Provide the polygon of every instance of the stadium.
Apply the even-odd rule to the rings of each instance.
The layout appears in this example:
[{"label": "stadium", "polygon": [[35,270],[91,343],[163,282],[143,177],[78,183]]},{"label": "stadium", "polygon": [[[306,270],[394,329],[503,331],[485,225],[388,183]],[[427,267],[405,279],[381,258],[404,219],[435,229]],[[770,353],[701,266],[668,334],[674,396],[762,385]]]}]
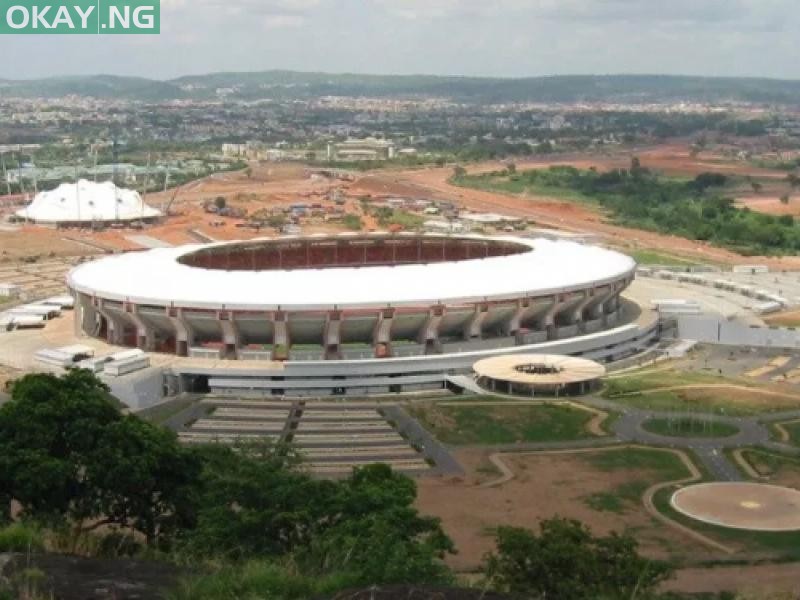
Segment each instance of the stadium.
[{"label": "stadium", "polygon": [[579,354],[606,360],[635,352],[656,334],[627,321],[619,296],[634,278],[635,264],[631,258],[609,250],[572,242],[525,238],[374,233],[308,237],[292,237],[164,248],[109,257],[77,267],[68,274],[68,284],[76,299],[76,328],[82,333],[114,344],[196,359],[215,359],[214,365],[188,360],[172,364],[172,373],[180,380],[171,387],[185,390],[187,379],[202,379],[201,389],[261,390],[267,393],[369,393],[443,386],[445,376],[468,372],[476,360],[501,353],[546,351],[551,354]]}]

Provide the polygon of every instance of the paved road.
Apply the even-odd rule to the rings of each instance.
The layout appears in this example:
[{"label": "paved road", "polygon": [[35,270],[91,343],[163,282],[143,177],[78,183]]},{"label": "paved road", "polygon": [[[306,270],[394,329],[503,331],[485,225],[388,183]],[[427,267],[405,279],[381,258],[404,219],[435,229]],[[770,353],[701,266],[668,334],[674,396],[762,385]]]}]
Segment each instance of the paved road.
[{"label": "paved road", "polygon": [[[764,417],[728,417],[717,415],[691,415],[707,423],[723,423],[733,426],[739,430],[736,435],[725,437],[676,437],[659,435],[645,430],[642,424],[653,419],[672,419],[689,415],[682,413],[638,409],[606,399],[592,397],[583,399],[583,403],[598,409],[620,413],[620,417],[612,424],[612,430],[620,441],[639,443],[654,446],[664,446],[689,450],[695,454],[712,477],[724,481],[738,481],[742,479],[740,471],[725,454],[725,449],[764,445],[771,443],[769,431],[761,421]],[[792,411],[776,417],[779,421],[788,414],[790,418],[796,412],[800,415],[800,411]],[[782,449],[786,445],[778,444]]]}]

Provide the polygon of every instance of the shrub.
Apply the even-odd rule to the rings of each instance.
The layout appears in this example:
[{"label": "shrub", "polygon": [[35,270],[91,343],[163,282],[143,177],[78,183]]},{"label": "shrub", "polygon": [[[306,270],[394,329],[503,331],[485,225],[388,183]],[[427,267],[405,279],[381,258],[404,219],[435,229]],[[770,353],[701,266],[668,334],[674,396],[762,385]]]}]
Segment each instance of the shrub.
[{"label": "shrub", "polygon": [[40,551],[44,548],[44,541],[43,536],[38,527],[29,523],[17,522],[0,529],[0,552],[17,552]]}]

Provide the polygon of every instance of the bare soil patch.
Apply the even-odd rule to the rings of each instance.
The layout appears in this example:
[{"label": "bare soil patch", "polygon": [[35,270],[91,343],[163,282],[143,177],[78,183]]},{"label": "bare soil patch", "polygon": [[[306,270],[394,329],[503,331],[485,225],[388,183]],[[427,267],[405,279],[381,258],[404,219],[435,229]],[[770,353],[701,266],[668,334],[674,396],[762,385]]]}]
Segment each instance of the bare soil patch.
[{"label": "bare soil patch", "polygon": [[[592,232],[627,249],[652,248],[667,253],[714,263],[731,264],[754,261],[785,269],[800,268],[800,257],[744,257],[734,252],[702,242],[613,225],[606,215],[590,206],[545,196],[515,196],[458,187],[447,183],[452,174],[452,168],[437,168],[399,173],[370,175],[369,187],[388,193],[403,193],[403,190],[416,189],[418,195],[449,199],[470,210],[499,212],[531,218],[539,225],[572,231]],[[742,163],[728,161],[718,156],[690,157],[688,146],[668,145],[637,152],[644,166],[668,175],[691,176],[708,171],[777,180],[785,178],[785,173],[755,167]],[[517,169],[544,168],[555,165],[567,164],[582,168],[595,167],[599,169],[629,167],[631,153],[619,153],[614,155],[593,157],[573,156],[517,162]],[[492,162],[469,167],[468,171],[476,173],[503,168],[500,163]],[[362,179],[357,186],[367,185]]]},{"label": "bare soil patch", "polygon": [[627,502],[621,512],[591,509],[587,497],[602,494],[615,494],[620,487],[635,481],[645,486],[653,480],[653,474],[638,468],[605,470],[593,465],[581,456],[572,454],[504,455],[503,460],[515,471],[515,478],[498,487],[479,487],[480,483],[497,476],[488,465],[488,451],[466,449],[455,452],[456,457],[468,473],[465,478],[424,478],[419,481],[418,505],[422,512],[440,517],[447,532],[453,539],[460,553],[449,560],[455,569],[467,571],[477,569],[485,553],[493,549],[493,529],[501,525],[536,528],[539,521],[556,516],[574,518],[583,521],[596,532],[629,531],[639,540],[645,553],[651,556],[663,558],[678,556],[689,558],[708,557],[707,549],[653,519],[640,502]]}]

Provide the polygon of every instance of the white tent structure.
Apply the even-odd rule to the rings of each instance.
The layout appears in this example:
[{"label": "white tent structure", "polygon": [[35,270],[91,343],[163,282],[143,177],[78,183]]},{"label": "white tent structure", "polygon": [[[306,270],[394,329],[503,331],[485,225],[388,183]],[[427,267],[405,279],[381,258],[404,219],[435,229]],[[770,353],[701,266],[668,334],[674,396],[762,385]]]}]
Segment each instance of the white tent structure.
[{"label": "white tent structure", "polygon": [[53,190],[39,193],[29,205],[15,213],[18,218],[39,223],[82,223],[148,220],[161,216],[161,212],[145,204],[139,193],[135,191],[118,187],[112,182],[97,183],[81,179],[77,184],[63,184]]}]

